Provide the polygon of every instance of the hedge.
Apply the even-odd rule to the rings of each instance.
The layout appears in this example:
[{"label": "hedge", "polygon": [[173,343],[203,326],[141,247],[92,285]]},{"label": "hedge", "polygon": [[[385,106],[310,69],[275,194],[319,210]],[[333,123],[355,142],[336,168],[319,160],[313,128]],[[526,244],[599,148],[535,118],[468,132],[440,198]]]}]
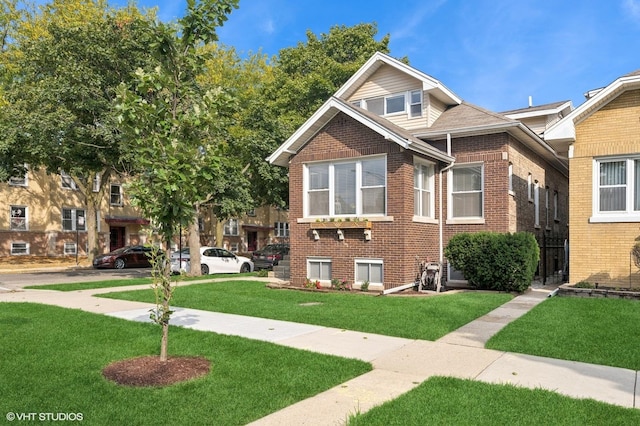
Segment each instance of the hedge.
[{"label": "hedge", "polygon": [[457,270],[461,271],[470,284],[479,289],[488,289],[502,291],[510,291],[523,292],[529,287],[533,279],[540,258],[539,247],[533,234],[524,232],[511,233],[479,232],[477,233],[461,233],[453,236],[445,249],[445,255],[452,266]]}]

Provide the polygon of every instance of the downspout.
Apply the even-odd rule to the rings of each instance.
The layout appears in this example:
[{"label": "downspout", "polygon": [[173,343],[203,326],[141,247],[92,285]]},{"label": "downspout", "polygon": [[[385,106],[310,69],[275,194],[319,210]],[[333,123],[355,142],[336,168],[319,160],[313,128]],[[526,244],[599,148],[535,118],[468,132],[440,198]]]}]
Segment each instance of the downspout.
[{"label": "downspout", "polygon": [[[439,261],[443,268],[444,263],[443,244],[444,244],[443,239],[443,179],[444,173],[453,167],[455,163],[455,158],[452,163],[440,170],[439,189]],[[447,132],[447,154],[451,157],[451,134]]]}]

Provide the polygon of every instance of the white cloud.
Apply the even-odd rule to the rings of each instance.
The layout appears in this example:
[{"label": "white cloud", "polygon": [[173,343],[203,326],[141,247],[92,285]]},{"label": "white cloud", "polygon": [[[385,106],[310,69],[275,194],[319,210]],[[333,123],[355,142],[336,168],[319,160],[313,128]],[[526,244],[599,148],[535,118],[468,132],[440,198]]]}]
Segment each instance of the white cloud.
[{"label": "white cloud", "polygon": [[638,21],[640,24],[640,0],[623,0],[622,6],[624,11],[628,13],[632,19]]}]

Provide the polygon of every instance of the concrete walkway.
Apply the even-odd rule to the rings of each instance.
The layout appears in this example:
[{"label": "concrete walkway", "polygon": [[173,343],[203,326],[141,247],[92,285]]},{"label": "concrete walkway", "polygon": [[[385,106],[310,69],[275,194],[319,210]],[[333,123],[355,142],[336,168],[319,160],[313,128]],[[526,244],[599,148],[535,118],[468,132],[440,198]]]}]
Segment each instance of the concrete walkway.
[{"label": "concrete walkway", "polygon": [[[431,376],[448,376],[478,380],[490,383],[507,383],[530,388],[543,388],[576,398],[589,398],[625,407],[638,407],[640,386],[637,372],[632,370],[484,349],[485,342],[503,327],[546,299],[553,288],[534,287],[531,291],[516,297],[502,306],[434,342],[393,337],[325,327],[175,307],[172,324],[202,330],[266,341],[291,347],[358,359],[373,363],[372,371],[272,414],[253,423],[257,425],[332,425],[345,423],[351,413],[368,411],[372,407],[393,399],[410,390]],[[138,288],[150,288],[145,285],[132,287],[64,292],[41,290],[27,290],[0,294],[0,302],[32,302],[50,304],[104,314],[135,321],[149,321],[150,304],[92,297],[96,294]]]}]

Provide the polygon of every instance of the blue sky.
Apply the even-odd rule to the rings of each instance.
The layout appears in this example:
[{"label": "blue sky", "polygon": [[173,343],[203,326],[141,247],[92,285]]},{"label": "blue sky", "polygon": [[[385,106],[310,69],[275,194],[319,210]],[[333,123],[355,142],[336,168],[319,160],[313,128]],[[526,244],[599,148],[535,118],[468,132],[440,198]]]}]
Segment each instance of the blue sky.
[{"label": "blue sky", "polygon": [[[407,56],[412,66],[439,80],[464,100],[498,112],[528,106],[528,96],[532,97],[534,105],[570,99],[576,107],[583,102],[585,91],[605,86],[620,76],[640,68],[640,0],[583,0],[570,2],[554,0],[242,0],[219,32],[220,42],[236,48],[240,53],[261,51],[274,56],[279,50],[305,41],[307,29],[319,35],[328,32],[331,26],[375,22],[378,26],[378,38],[390,33],[390,54],[395,57]],[[149,7],[158,6],[161,20],[173,20],[184,12],[185,0],[139,0],[137,5]],[[110,0],[113,6],[125,4],[126,0]]]}]

